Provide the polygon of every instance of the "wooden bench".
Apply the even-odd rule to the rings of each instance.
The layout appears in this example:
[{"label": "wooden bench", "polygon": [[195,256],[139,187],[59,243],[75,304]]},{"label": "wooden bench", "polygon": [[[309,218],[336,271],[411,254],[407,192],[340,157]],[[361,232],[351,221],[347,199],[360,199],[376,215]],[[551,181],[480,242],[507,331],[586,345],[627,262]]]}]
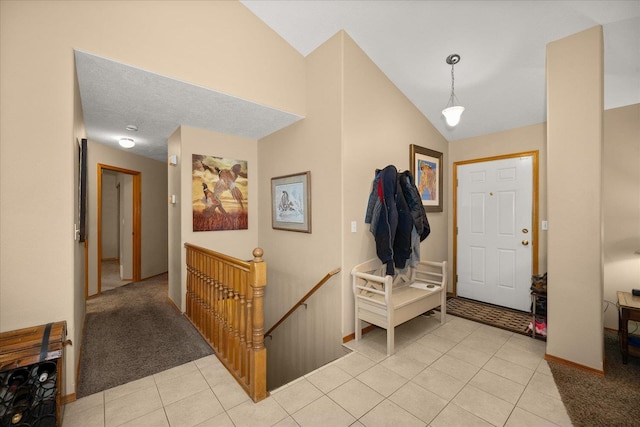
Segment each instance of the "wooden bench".
[{"label": "wooden bench", "polygon": [[437,307],[441,307],[441,324],[445,322],[446,309],[447,275],[446,262],[421,261],[416,267],[409,267],[393,276],[385,275],[385,267],[379,259],[375,258],[360,264],[353,268],[351,273],[353,277],[353,289],[355,300],[355,335],[356,341],[360,340],[362,331],[361,326],[361,320],[383,328],[387,330],[387,355],[394,355],[394,328],[403,323]]}]

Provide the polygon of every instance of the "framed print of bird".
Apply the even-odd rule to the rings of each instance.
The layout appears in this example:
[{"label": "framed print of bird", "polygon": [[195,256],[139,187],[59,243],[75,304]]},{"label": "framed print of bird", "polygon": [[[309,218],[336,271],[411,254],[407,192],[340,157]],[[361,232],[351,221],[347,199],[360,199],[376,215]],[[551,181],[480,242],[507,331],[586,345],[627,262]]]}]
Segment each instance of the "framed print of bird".
[{"label": "framed print of bird", "polygon": [[220,157],[192,154],[192,177],[193,231],[239,230],[248,228],[248,172],[247,161],[222,158]]}]

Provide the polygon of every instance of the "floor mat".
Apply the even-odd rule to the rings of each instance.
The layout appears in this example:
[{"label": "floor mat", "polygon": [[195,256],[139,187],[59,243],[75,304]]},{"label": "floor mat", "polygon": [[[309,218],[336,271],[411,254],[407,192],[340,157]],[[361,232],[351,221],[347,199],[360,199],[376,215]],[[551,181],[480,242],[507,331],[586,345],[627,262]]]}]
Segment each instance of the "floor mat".
[{"label": "floor mat", "polygon": [[532,314],[480,302],[458,297],[449,297],[447,300],[447,313],[456,316],[524,335],[531,335],[531,331],[528,328]]}]

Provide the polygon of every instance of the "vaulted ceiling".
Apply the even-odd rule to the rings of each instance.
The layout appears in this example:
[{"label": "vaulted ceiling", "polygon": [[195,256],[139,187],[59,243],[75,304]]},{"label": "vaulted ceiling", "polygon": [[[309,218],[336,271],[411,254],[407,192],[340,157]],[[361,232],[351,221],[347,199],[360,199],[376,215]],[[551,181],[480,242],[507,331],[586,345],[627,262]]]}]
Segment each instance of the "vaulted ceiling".
[{"label": "vaulted ceiling", "polygon": [[[605,109],[640,103],[640,0],[609,1],[406,1],[241,0],[241,2],[303,55],[307,55],[340,30],[345,30],[373,61],[442,134],[449,141],[481,135],[546,121],[545,76],[545,56],[548,43],[597,25],[603,25],[605,48]],[[113,146],[133,119],[140,128],[135,137],[140,142],[132,152],[160,160],[166,160],[167,138],[180,124],[258,139],[299,120],[299,116],[262,106],[82,52],[76,50],[76,62],[86,129],[90,139]],[[461,60],[455,67],[455,93],[465,110],[460,124],[454,128],[447,127],[441,113],[449,98],[451,87],[451,66],[444,61],[452,53],[460,54]]]}]

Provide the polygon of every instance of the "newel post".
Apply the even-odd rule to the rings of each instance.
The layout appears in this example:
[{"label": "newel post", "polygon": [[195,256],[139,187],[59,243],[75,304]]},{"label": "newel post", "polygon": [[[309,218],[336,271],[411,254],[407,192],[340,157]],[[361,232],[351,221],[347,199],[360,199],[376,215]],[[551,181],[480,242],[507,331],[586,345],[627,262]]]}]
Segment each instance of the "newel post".
[{"label": "newel post", "polygon": [[251,310],[252,328],[252,344],[250,364],[251,369],[250,376],[250,393],[253,400],[257,402],[263,399],[267,396],[266,385],[266,349],[264,346],[264,288],[266,285],[266,264],[262,258],[263,252],[262,248],[254,248],[253,253],[254,259],[250,262],[251,280],[250,286],[253,297]]}]

